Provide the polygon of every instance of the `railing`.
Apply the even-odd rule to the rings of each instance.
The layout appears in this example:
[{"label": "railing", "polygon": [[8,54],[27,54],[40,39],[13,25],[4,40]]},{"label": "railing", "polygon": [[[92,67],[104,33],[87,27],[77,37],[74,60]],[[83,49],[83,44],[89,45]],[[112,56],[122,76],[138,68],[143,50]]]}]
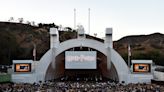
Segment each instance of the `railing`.
[{"label": "railing", "polygon": [[156,71],[154,71],[154,78],[160,80],[160,81],[164,81],[164,72]]},{"label": "railing", "polygon": [[5,82],[11,82],[11,74],[4,73],[0,73],[0,83]]}]

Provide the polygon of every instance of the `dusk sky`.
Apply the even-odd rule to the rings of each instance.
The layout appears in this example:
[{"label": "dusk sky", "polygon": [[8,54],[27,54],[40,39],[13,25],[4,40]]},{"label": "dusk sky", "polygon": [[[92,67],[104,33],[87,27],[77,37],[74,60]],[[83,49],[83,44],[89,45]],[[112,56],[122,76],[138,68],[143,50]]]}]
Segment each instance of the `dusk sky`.
[{"label": "dusk sky", "polygon": [[88,32],[88,8],[90,8],[90,34],[93,35],[93,33],[97,33],[99,38],[100,37],[104,37],[105,28],[110,27],[114,28],[113,29],[113,40],[117,40],[124,36],[129,35],[134,35],[149,34],[157,32],[164,33],[164,0],[1,0],[0,7],[0,21],[7,21],[10,17],[14,17],[15,20],[22,17],[26,21],[34,21],[37,23],[53,23],[53,22],[58,25],[61,25],[65,27],[74,27],[74,8],[76,8],[76,23],[79,24],[83,25],[85,30],[87,34]]}]

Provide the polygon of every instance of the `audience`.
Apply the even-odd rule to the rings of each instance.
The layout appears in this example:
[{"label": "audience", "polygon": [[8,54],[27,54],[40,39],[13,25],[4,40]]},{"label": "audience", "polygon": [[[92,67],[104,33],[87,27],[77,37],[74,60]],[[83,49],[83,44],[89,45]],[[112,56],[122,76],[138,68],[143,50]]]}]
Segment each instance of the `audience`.
[{"label": "audience", "polygon": [[119,83],[112,81],[78,81],[48,81],[42,82],[40,81],[39,83],[35,83],[31,84],[27,83],[6,83],[0,84],[0,92],[164,92],[164,85],[151,84],[142,83],[132,84]]}]

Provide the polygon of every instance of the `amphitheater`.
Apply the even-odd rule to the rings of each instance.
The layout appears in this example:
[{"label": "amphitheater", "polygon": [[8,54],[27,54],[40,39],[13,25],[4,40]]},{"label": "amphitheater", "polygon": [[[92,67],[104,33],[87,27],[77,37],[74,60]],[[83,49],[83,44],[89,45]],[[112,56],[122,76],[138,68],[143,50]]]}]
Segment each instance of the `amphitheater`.
[{"label": "amphitheater", "polygon": [[[61,42],[59,41],[59,37],[58,30],[55,28],[50,28],[50,48],[43,56],[39,61],[27,60],[13,60],[13,66],[12,81],[15,82],[23,82],[30,83],[42,81],[51,80],[60,78],[64,76],[78,77],[81,76],[88,77],[92,77],[96,76],[99,78],[104,78],[109,79],[120,82],[129,83],[147,82],[151,82],[151,79],[153,79],[153,75],[152,62],[151,60],[148,61],[150,67],[149,72],[140,72],[134,73],[131,68],[129,68],[122,57],[113,48],[113,43],[112,36],[113,32],[112,28],[106,28],[105,33],[105,37],[104,42],[102,42],[92,39],[87,38],[83,27],[81,27],[77,29],[77,38],[64,41],[65,42]],[[23,69],[18,69],[19,71],[16,70],[16,68],[17,64],[19,64],[18,68],[23,66]],[[25,68],[30,68],[29,71],[24,72]],[[145,61],[140,60],[138,63],[144,63]],[[76,61],[75,64],[71,62]],[[26,67],[26,64],[30,64],[29,66],[27,65]],[[20,65],[25,64],[22,66]]]}]

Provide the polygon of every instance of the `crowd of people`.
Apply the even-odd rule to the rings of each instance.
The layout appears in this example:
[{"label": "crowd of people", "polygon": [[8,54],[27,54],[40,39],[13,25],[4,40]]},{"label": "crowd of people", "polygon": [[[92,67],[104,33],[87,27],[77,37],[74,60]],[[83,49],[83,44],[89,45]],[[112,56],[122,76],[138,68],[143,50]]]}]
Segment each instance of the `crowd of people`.
[{"label": "crowd of people", "polygon": [[150,83],[150,84],[143,83],[131,84],[119,83],[108,81],[98,81],[100,82],[92,81],[44,81],[46,82],[32,83],[34,84],[24,83],[1,83],[0,86],[0,92],[164,92],[164,85],[159,85]]}]

